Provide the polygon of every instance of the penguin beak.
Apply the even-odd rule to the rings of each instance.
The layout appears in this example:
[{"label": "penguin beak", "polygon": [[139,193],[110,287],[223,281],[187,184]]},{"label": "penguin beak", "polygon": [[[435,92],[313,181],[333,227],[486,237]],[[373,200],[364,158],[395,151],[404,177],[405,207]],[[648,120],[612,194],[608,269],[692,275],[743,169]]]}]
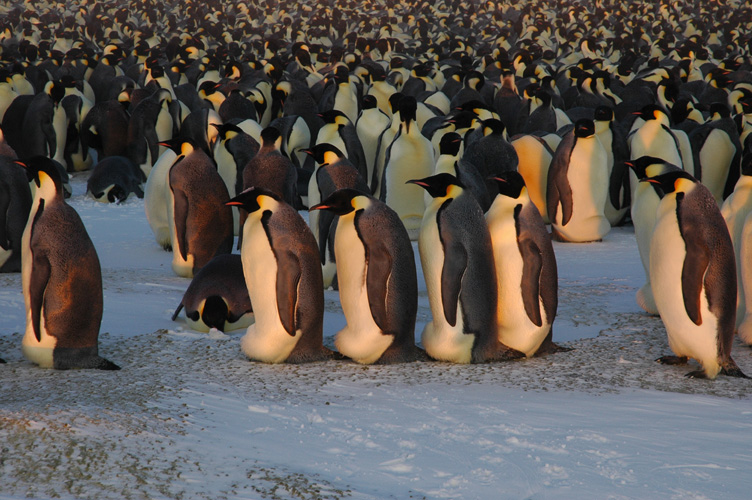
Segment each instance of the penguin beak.
[{"label": "penguin beak", "polygon": [[24,168],[28,168],[28,165],[23,162],[19,160],[14,160],[14,164],[15,163],[20,166]]},{"label": "penguin beak", "polygon": [[318,210],[323,210],[329,209],[333,208],[329,205],[322,203],[320,203],[309,208],[309,211]]},{"label": "penguin beak", "polygon": [[660,184],[660,182],[652,178],[643,178],[645,179],[641,179],[640,182],[648,182],[654,184]]},{"label": "penguin beak", "polygon": [[405,182],[406,184],[410,183],[418,185],[425,188],[426,187],[428,187],[428,184],[425,182],[421,180],[413,179],[414,180],[409,180]]}]

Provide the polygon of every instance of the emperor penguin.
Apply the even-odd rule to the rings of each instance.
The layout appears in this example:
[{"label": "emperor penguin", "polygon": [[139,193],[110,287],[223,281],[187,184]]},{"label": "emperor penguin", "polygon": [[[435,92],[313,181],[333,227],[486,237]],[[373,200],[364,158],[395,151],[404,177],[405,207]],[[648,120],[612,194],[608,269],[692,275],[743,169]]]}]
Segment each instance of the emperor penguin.
[{"label": "emperor penguin", "polygon": [[168,177],[170,168],[178,157],[179,147],[177,143],[182,140],[177,138],[162,143],[170,145],[157,159],[147,179],[144,189],[144,207],[148,223],[158,244],[167,251],[172,251],[172,244],[170,224],[168,217],[169,186]]},{"label": "emperor penguin", "polygon": [[451,174],[443,173],[430,177],[407,181],[426,189],[433,199],[426,209],[421,225],[418,246],[433,319],[424,326],[421,342],[430,358],[457,363],[477,363],[520,358],[526,355],[502,344],[497,337],[497,319],[498,293],[491,238],[483,213],[474,197],[467,192]]},{"label": "emperor penguin", "polygon": [[144,198],[144,193],[142,188],[143,178],[143,172],[126,157],[122,156],[110,156],[104,158],[96,164],[87,181],[87,193],[96,200],[105,203],[122,203],[133,193],[139,198]]},{"label": "emperor penguin", "polygon": [[604,213],[608,189],[608,173],[606,152],[595,133],[594,121],[587,119],[581,119],[576,122],[574,129],[563,138],[556,150],[549,169],[547,187],[547,212],[552,224],[552,236],[559,241],[582,242],[600,241],[610,230],[611,226]]},{"label": "emperor penguin", "polygon": [[7,157],[0,156],[0,273],[22,272],[22,238],[31,208],[32,202],[31,193],[26,173],[23,168]]},{"label": "emperor penguin", "polygon": [[335,345],[341,354],[363,364],[384,364],[416,360],[419,352],[415,345],[414,333],[418,302],[417,275],[412,246],[406,230],[395,211],[365,192],[352,189],[342,189],[336,191],[321,203],[313,206],[311,210],[328,209],[339,216],[334,244],[340,300],[347,325],[335,335]]},{"label": "emperor penguin", "polygon": [[663,194],[657,210],[656,221],[650,248],[650,275],[655,301],[668,336],[669,346],[675,355],[659,358],[660,362],[666,364],[685,364],[689,358],[697,360],[702,369],[687,373],[688,377],[713,379],[720,373],[729,376],[746,378],[731,357],[735,323],[737,287],[733,245],[717,203],[707,188],[685,171],[674,171],[642,180],[657,185]]},{"label": "emperor penguin", "polygon": [[313,235],[300,214],[276,193],[263,188],[251,187],[228,202],[232,206],[239,206],[249,214],[243,227],[244,240],[241,255],[244,276],[255,315],[255,323],[250,325],[241,341],[241,347],[248,359],[271,363],[297,363],[322,360],[331,357],[331,352],[323,346],[324,293],[318,249]]},{"label": "emperor penguin", "polygon": [[378,153],[379,139],[383,131],[387,129],[390,125],[391,121],[390,117],[379,108],[376,98],[372,95],[365,95],[362,100],[362,109],[355,124],[357,134],[362,146],[366,162],[367,171],[367,175],[366,179],[372,189],[372,194],[376,184],[374,178],[376,157]]},{"label": "emperor penguin", "polygon": [[168,219],[170,223],[173,252],[172,269],[179,276],[191,278],[217,254],[230,253],[232,248],[233,240],[232,214],[230,208],[222,204],[229,199],[228,191],[211,159],[200,149],[196,149],[190,141],[182,141],[179,146],[174,142],[171,147],[179,147],[180,154],[169,168],[168,177]]},{"label": "emperor penguin", "polygon": [[416,101],[413,97],[405,96],[399,101],[399,110],[401,123],[399,131],[386,152],[383,175],[381,183],[380,200],[385,202],[398,213],[412,240],[417,240],[425,207],[425,203],[420,188],[406,184],[408,180],[430,176],[435,164],[433,144],[423,136],[415,121],[417,105]]},{"label": "emperor penguin", "polygon": [[333,145],[339,149],[350,161],[358,170],[361,175],[364,179],[368,177],[367,164],[363,148],[354,125],[345,114],[337,110],[330,110],[318,114],[323,119],[324,124],[319,131],[314,144],[328,143]]},{"label": "emperor penguin", "polygon": [[225,332],[247,328],[254,320],[253,310],[243,272],[241,256],[236,254],[221,254],[216,256],[194,276],[172,318],[174,322],[181,311],[185,307],[186,322],[194,330],[207,332],[212,328]]},{"label": "emperor penguin", "polygon": [[604,213],[612,226],[618,226],[623,222],[629,210],[630,197],[629,170],[625,163],[629,156],[629,149],[626,141],[626,137],[618,123],[614,119],[613,109],[607,106],[599,106],[594,113],[595,132],[607,154],[607,162],[609,178],[609,192],[604,209]]},{"label": "emperor penguin", "polygon": [[[635,113],[642,120],[635,120],[631,130],[627,136],[627,140],[630,152],[630,159],[634,160],[643,156],[648,156],[660,158],[667,162],[686,169],[685,161],[689,158],[684,158],[679,140],[671,127],[669,116],[663,109],[656,105],[649,105],[644,107],[640,111]],[[630,175],[630,180],[633,200],[638,181],[635,177]]]},{"label": "emperor penguin", "polygon": [[558,303],[558,277],[556,260],[550,236],[539,212],[529,196],[522,176],[515,170],[497,175],[494,180],[497,184],[498,193],[486,215],[492,243],[498,288],[497,324],[499,341],[503,344],[524,353],[527,357],[565,350],[552,342],[552,326],[556,315]]},{"label": "emperor penguin", "polygon": [[[640,182],[637,186],[634,193],[631,206],[631,218],[633,222],[637,246],[646,277],[646,281],[636,293],[636,301],[641,308],[652,315],[659,315],[656,307],[650,280],[650,254],[651,240],[655,226],[657,209],[660,198],[658,191],[649,183]],[[637,159],[626,162],[627,166],[633,171],[636,178],[640,180],[672,171],[682,170],[679,167],[662,159],[650,156],[643,156]]]},{"label": "emperor penguin", "polygon": [[26,329],[21,349],[26,358],[42,367],[59,369],[90,368],[109,370],[120,369],[117,365],[98,355],[98,337],[103,311],[103,299],[101,269],[97,253],[77,212],[64,201],[62,186],[57,169],[49,158],[36,156],[18,163],[25,167],[34,192],[31,211],[23,234],[22,253],[22,281],[26,315]]},{"label": "emperor penguin", "polygon": [[547,212],[546,198],[548,173],[555,151],[544,139],[535,135],[519,135],[511,141],[519,159],[517,170],[524,177],[529,196],[538,209],[545,223],[550,223]]}]

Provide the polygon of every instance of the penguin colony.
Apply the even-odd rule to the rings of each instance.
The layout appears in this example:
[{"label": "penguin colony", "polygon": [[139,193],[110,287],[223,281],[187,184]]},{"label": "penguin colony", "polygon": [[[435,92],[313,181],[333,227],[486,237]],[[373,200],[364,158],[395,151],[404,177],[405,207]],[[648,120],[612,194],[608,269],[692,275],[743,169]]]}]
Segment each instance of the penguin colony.
[{"label": "penguin colony", "polygon": [[[87,193],[101,202],[122,203],[131,193],[144,198],[146,215],[157,244],[174,253],[173,272],[193,280],[172,319],[184,308],[190,326],[199,330],[248,328],[241,347],[249,358],[269,362],[305,362],[343,356],[361,363],[394,363],[429,358],[462,363],[514,359],[567,350],[551,341],[557,305],[557,269],[551,241],[598,242],[616,225],[633,223],[647,281],[635,297],[640,306],[664,321],[672,354],[659,360],[673,365],[695,359],[701,366],[691,377],[744,376],[729,355],[734,334],[752,345],[752,37],[752,8],[745,2],[528,1],[520,2],[345,0],[328,5],[312,2],[112,0],[64,2],[1,0],[0,9],[0,272],[22,272],[28,322],[23,354],[36,363],[57,368],[118,368],[96,354],[101,312],[101,272],[96,254],[77,215],[65,202],[67,172],[91,171]],[[322,347],[323,289],[337,287],[347,324],[335,337],[338,354]],[[418,284],[411,242],[417,240],[433,318],[422,333],[423,352],[414,342]],[[308,225],[300,213],[309,206]]]}]

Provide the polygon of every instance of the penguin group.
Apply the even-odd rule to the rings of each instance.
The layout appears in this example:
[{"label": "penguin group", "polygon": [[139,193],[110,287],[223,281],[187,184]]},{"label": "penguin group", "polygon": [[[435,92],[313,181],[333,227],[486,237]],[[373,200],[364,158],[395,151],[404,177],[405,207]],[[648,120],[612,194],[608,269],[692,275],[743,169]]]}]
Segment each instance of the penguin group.
[{"label": "penguin group", "polygon": [[[18,2],[0,0],[0,193],[5,221],[0,237],[0,272],[22,272],[28,324],[23,353],[39,365],[59,367],[114,367],[95,352],[101,309],[94,306],[84,339],[54,328],[84,313],[38,289],[70,263],[39,257],[60,240],[43,221],[53,206],[64,206],[66,173],[89,171],[87,195],[106,203],[125,203],[131,194],[141,198],[156,244],[173,253],[173,273],[193,280],[172,319],[184,308],[189,326],[203,331],[247,329],[240,346],[248,358],[266,362],[305,362],[341,356],[364,364],[406,362],[425,358],[460,363],[510,360],[568,350],[552,342],[558,299],[558,277],[553,242],[598,244],[614,226],[633,224],[646,279],[635,300],[647,313],[661,316],[673,355],[659,359],[668,364],[699,362],[691,377],[744,376],[730,356],[733,335],[752,345],[751,189],[752,163],[752,8],[739,0],[701,5],[685,0],[670,3],[567,0],[519,2],[344,0],[331,4],[245,0],[172,1]],[[323,346],[323,290],[337,288],[347,325],[335,335],[336,353]],[[415,342],[418,277],[411,242],[417,242],[432,315],[421,335],[423,351]],[[76,241],[54,255],[93,251],[78,220]],[[96,255],[80,265],[94,290],[102,286]],[[61,209],[58,216],[73,221],[76,213]]]}]

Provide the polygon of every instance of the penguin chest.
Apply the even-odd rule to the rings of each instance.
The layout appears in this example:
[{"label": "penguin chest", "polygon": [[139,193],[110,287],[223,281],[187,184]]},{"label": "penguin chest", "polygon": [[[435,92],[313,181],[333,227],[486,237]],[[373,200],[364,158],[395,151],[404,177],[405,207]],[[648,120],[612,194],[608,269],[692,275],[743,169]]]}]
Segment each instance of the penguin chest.
[{"label": "penguin chest", "polygon": [[367,284],[367,276],[368,266],[365,248],[356,231],[352,213],[340,218],[335,238],[335,251],[340,300],[347,324],[336,336],[335,345],[341,353],[360,363],[369,364],[377,361],[393,341],[393,336],[384,334],[373,319],[369,303]]},{"label": "penguin chest", "polygon": [[[423,178],[431,175],[434,166],[433,147],[430,142],[422,136],[418,137],[413,137],[404,132],[393,142],[389,154],[389,164],[385,165],[384,180],[386,187],[386,204],[396,211],[408,231],[412,240],[416,239],[426,205],[423,197],[424,190],[419,186],[412,184],[407,184],[407,180]],[[412,124],[417,129],[418,125]]]},{"label": "penguin chest", "polygon": [[575,206],[573,218],[579,213],[582,218],[602,215],[608,191],[608,182],[607,159],[605,150],[597,138],[592,138],[585,140],[579,140],[572,152],[567,178],[573,194],[573,202]]},{"label": "penguin chest", "polygon": [[255,316],[255,323],[250,325],[241,341],[241,348],[250,359],[271,363],[284,362],[295,347],[302,334],[300,330],[296,330],[294,337],[286,331],[281,321],[277,301],[277,281],[278,265],[266,233],[260,220],[259,211],[249,216],[244,226],[243,243],[241,254],[244,275]]},{"label": "penguin chest", "polygon": [[655,302],[667,333],[670,348],[678,356],[686,356],[695,359],[701,363],[711,378],[721,369],[718,364],[717,319],[709,309],[704,284],[700,291],[700,312],[702,321],[700,325],[695,324],[686,312],[685,300],[694,301],[694,297],[684,297],[682,286],[682,272],[685,264],[686,246],[681,234],[676,216],[676,203],[667,197],[662,200],[658,209],[658,215],[650,247],[650,276]]},{"label": "penguin chest", "polygon": [[429,356],[435,359],[459,363],[469,363],[472,358],[472,350],[475,334],[464,334],[464,328],[461,302],[458,298],[457,311],[457,320],[455,325],[449,324],[445,317],[442,296],[442,274],[444,263],[444,254],[437,223],[436,212],[440,204],[434,200],[427,210],[422,224],[419,239],[419,250],[432,316],[432,320],[425,325],[422,335],[422,344]]},{"label": "penguin chest", "polygon": [[158,243],[163,246],[169,246],[171,243],[171,223],[170,221],[171,215],[168,219],[168,211],[172,214],[172,208],[168,209],[168,201],[169,193],[168,180],[169,168],[177,155],[170,150],[166,153],[161,155],[154,168],[147,179],[144,191],[144,207],[148,223]]},{"label": "penguin chest", "polygon": [[[157,119],[155,126],[155,130],[157,135],[158,141],[163,141],[168,140],[172,137],[173,127],[173,120],[169,110],[162,108],[159,113]],[[160,153],[164,152],[165,148],[164,146],[160,146]]]},{"label": "penguin chest", "polygon": [[714,129],[707,137],[700,149],[699,156],[700,164],[702,167],[702,182],[711,192],[716,201],[720,203],[723,199],[723,193],[726,181],[732,161],[736,153],[736,148],[724,131],[719,129]]},{"label": "penguin chest", "polygon": [[523,300],[522,280],[531,278],[523,276],[524,261],[518,245],[514,219],[511,214],[506,220],[500,221],[489,220],[489,229],[491,234],[496,272],[497,276],[498,298],[497,320],[499,340],[505,345],[525,353],[528,357],[535,353],[550,329],[550,324],[546,315],[540,296],[536,297],[542,318],[542,326],[537,326],[531,321],[526,312]]}]

